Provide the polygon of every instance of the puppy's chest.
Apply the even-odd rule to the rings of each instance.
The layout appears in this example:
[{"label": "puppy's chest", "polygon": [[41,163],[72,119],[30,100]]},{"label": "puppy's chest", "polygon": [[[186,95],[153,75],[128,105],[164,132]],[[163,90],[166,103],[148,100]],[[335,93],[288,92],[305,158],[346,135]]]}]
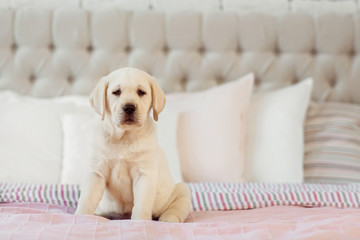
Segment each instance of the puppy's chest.
[{"label": "puppy's chest", "polygon": [[110,192],[114,197],[122,199],[125,202],[132,202],[133,198],[132,184],[133,184],[131,173],[132,169],[132,166],[125,161],[120,160],[112,164],[112,167],[110,172],[110,176],[109,180],[107,184],[107,187]]}]

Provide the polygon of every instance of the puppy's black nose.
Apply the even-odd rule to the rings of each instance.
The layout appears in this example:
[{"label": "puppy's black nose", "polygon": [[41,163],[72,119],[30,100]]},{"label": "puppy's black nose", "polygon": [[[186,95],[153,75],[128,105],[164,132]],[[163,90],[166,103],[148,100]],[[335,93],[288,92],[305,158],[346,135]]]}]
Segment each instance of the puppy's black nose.
[{"label": "puppy's black nose", "polygon": [[135,105],[131,104],[127,104],[123,107],[123,111],[128,114],[129,114],[129,115],[133,113],[136,109]]}]

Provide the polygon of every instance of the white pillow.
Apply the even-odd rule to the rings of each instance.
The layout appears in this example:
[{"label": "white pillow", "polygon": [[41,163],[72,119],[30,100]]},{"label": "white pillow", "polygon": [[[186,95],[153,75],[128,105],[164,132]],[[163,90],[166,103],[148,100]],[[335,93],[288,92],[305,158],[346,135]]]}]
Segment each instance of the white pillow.
[{"label": "white pillow", "polygon": [[226,182],[236,182],[243,181],[243,175],[245,155],[245,118],[252,90],[254,78],[254,74],[249,74],[239,79],[204,91],[192,93],[174,94],[167,97],[167,108],[174,109],[180,112],[178,128],[178,142],[179,156],[184,180],[188,182],[213,182],[217,181]]},{"label": "white pillow", "polygon": [[[78,106],[77,101],[78,97],[62,97],[50,99],[43,99],[23,96],[11,91],[0,91],[0,110],[1,114],[0,121],[0,182],[52,183],[57,183],[60,181],[62,162],[62,134],[61,115],[72,112],[86,112],[82,106]],[[86,105],[90,105],[87,100]]]},{"label": "white pillow", "polygon": [[[64,138],[63,167],[61,177],[61,183],[75,183],[80,184],[85,173],[89,170],[88,167],[90,161],[92,142],[95,136],[93,131],[98,123],[99,119],[98,115],[93,110],[88,107],[93,114],[73,114],[65,115],[62,119]],[[182,178],[176,143],[177,119],[178,119],[177,112],[165,107],[164,111],[160,114],[158,123],[157,124],[157,131],[158,141],[160,146],[166,155],[171,173],[176,182],[181,182]]]},{"label": "white pillow", "polygon": [[1,114],[0,123],[0,182],[7,182],[47,183],[57,183],[60,178],[62,151],[62,137],[61,124],[59,115],[61,111],[65,111],[72,107],[68,104],[62,104],[57,107],[49,100],[41,99],[36,99],[29,97],[22,96],[10,91],[4,91],[0,93],[0,110]]},{"label": "white pillow", "polygon": [[303,138],[304,130],[304,122],[313,84],[313,79],[307,79],[294,85],[273,92],[256,95],[252,98],[247,117],[246,158],[245,177],[247,181],[266,182],[303,182],[303,170],[304,142]]},{"label": "white pillow", "polygon": [[62,169],[60,183],[67,184],[81,184],[85,173],[90,170],[89,166],[91,154],[91,148],[94,138],[94,130],[96,126],[97,120],[97,116],[94,112],[94,115],[76,114],[67,114],[62,117],[63,137],[63,154]]},{"label": "white pillow", "polygon": [[0,182],[16,182],[39,183],[43,182],[48,183],[56,183],[59,179],[61,163],[61,153],[62,135],[60,122],[57,117],[57,111],[49,104],[45,102],[40,102],[35,104],[21,100],[17,102],[0,102],[0,109],[1,114],[0,123]]}]

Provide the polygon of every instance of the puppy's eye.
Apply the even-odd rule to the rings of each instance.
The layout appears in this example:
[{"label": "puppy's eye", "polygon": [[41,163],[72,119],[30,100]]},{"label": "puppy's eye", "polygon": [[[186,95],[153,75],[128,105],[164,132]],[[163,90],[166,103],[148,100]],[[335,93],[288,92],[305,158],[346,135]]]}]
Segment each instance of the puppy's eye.
[{"label": "puppy's eye", "polygon": [[119,89],[120,90],[113,91],[112,94],[118,96],[121,94],[121,90]]},{"label": "puppy's eye", "polygon": [[145,95],[147,93],[139,89],[137,92],[137,93],[140,97]]}]

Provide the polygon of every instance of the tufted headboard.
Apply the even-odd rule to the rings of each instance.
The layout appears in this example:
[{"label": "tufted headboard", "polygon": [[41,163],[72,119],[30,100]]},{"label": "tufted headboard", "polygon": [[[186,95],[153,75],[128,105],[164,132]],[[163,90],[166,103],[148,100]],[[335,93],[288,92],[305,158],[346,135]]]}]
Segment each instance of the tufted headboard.
[{"label": "tufted headboard", "polygon": [[220,11],[207,13],[193,12],[159,12],[155,11],[131,12],[107,8],[95,10],[69,9],[17,8],[0,10],[0,89],[12,89],[25,94],[42,97],[49,97],[68,94],[89,94],[93,87],[100,77],[120,67],[131,66],[143,69],[156,77],[166,92],[201,90],[225,82],[233,80],[249,72],[254,72],[256,76],[256,85],[258,90],[272,89],[291,84],[307,77],[313,77],[315,81],[312,99],[360,103],[360,17],[343,14],[330,14],[315,16],[298,13],[292,13],[281,15],[271,15],[260,13],[240,14]]}]

